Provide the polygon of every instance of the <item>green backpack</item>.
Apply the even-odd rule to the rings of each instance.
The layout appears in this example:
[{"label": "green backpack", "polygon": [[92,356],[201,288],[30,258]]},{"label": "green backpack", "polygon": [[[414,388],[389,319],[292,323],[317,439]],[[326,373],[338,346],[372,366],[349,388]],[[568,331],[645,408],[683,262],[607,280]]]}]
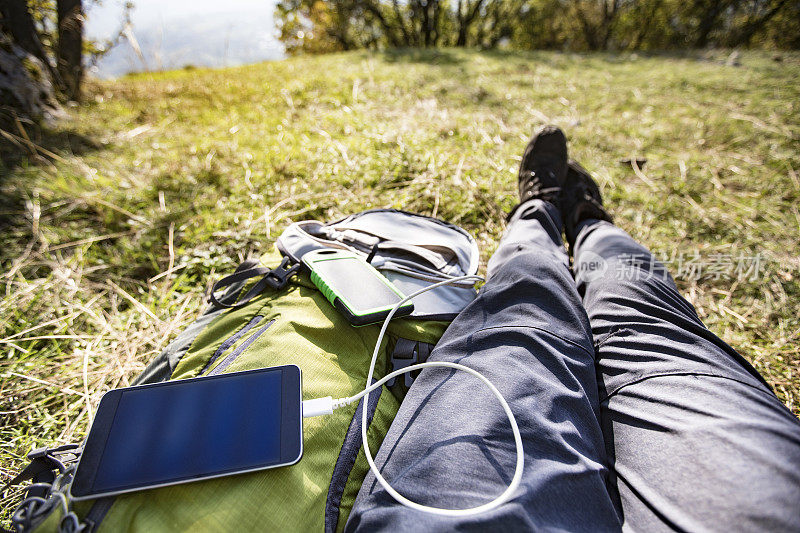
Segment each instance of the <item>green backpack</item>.
[{"label": "green backpack", "polygon": [[[353,328],[316,288],[300,265],[301,256],[310,251],[330,247],[358,252],[406,294],[441,280],[476,273],[479,259],[476,241],[459,227],[428,217],[386,209],[363,212],[329,224],[312,221],[293,224],[279,237],[275,251],[245,263],[215,285],[210,307],[147,366],[134,385],[296,363],[303,372],[303,399],[349,396],[363,390],[380,325]],[[32,489],[13,519],[19,531],[93,531],[228,531],[233,530],[342,531],[368,468],[362,447],[360,425],[362,409],[368,410],[370,448],[377,451],[410,384],[410,374],[374,392],[365,407],[363,401],[335,411],[331,416],[303,419],[304,451],[301,461],[292,466],[148,490],[83,502],[69,502],[67,489],[79,450],[77,446],[32,451],[32,464],[17,479],[52,482]],[[449,323],[476,295],[472,286],[452,285],[434,289],[414,299],[415,310],[410,317],[392,320],[381,349],[387,355],[376,363],[375,380],[392,370],[425,360]]]}]

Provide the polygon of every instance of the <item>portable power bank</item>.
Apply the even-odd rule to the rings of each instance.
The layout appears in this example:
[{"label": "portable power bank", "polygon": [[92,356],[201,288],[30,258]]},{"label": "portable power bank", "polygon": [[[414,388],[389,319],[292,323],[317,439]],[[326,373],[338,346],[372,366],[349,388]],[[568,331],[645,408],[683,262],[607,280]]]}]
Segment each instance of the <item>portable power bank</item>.
[{"label": "portable power bank", "polygon": [[[362,258],[353,253],[342,250],[317,250],[305,254],[301,260],[311,271],[311,279],[330,302],[353,326],[362,326],[377,323],[385,320],[392,308],[406,296],[384,276]],[[411,314],[415,308],[410,300],[403,304],[394,315],[399,317]]]}]

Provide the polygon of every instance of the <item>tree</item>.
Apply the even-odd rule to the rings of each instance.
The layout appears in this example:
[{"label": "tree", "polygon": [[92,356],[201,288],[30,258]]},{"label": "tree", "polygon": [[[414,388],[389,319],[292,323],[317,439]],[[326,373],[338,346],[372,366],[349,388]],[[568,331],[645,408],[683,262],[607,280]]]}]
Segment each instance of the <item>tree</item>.
[{"label": "tree", "polygon": [[620,6],[620,0],[573,0],[574,13],[580,25],[587,47],[591,50],[604,50],[608,48],[609,43]]},{"label": "tree", "polygon": [[711,33],[719,24],[720,17],[734,2],[728,0],[724,1],[710,0],[694,0],[692,6],[698,20],[696,27],[696,33],[693,44],[697,48],[703,48],[707,46],[709,42],[709,37]]},{"label": "tree", "polygon": [[33,18],[25,0],[3,0],[0,4],[0,14],[2,14],[2,28],[3,32],[10,36],[16,44],[29,53],[43,61],[47,61],[47,56],[41,42],[35,27]]},{"label": "tree", "polygon": [[290,53],[327,51],[355,48],[434,47],[443,46],[495,48],[503,44],[518,49],[679,49],[689,47],[726,46],[764,46],[797,47],[800,40],[800,3],[796,0],[339,0],[282,0],[278,5],[276,20],[284,43]]},{"label": "tree", "polygon": [[[83,77],[83,13],[82,0],[0,0],[0,28],[4,44],[2,61],[7,68],[0,70],[0,84],[4,89],[3,106],[9,111],[32,117],[38,114],[35,110],[56,104],[53,95],[66,100],[77,100],[80,96],[80,89]],[[43,95],[34,103],[36,93]],[[38,84],[40,91],[31,90]],[[27,76],[28,80],[22,80],[19,76]]]},{"label": "tree", "polygon": [[15,43],[4,33],[0,33],[0,130],[21,130],[19,118],[37,121],[58,116],[59,110],[51,81],[47,73],[47,68],[41,60]]},{"label": "tree", "polygon": [[461,47],[467,46],[468,40],[468,34],[479,13],[485,0],[473,0],[471,3],[470,0],[458,0],[456,9],[457,31],[457,36],[455,45]]},{"label": "tree", "polygon": [[750,38],[748,45],[755,43],[762,46],[766,43],[773,44],[777,47],[787,49],[800,49],[800,2],[789,2],[766,23],[763,28]]},{"label": "tree", "polygon": [[57,112],[58,105],[54,97],[53,85],[60,80],[56,70],[53,66],[36,29],[33,16],[25,0],[1,0],[0,5],[0,77],[0,128],[7,129],[13,124],[18,128],[17,115],[38,121],[49,117]]},{"label": "tree", "polygon": [[80,89],[83,76],[83,66],[82,62],[83,50],[83,27],[84,15],[81,0],[57,0],[58,43],[56,52],[58,72],[63,81],[64,93],[69,100],[78,100],[80,96]]},{"label": "tree", "polygon": [[[751,43],[756,33],[762,30],[768,22],[781,12],[788,4],[787,0],[761,1],[757,0],[755,1],[744,2],[745,6],[743,18],[743,22],[735,29],[730,32],[730,37],[727,44],[731,46],[749,46]],[[795,2],[795,11],[797,11],[798,4]]]}]

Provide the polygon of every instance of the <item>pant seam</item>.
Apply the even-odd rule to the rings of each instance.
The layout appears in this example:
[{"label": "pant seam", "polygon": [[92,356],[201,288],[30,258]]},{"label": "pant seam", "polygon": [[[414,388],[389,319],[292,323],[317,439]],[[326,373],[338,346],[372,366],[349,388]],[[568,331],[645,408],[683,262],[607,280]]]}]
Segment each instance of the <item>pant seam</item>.
[{"label": "pant seam", "polygon": [[772,392],[750,383],[733,377],[721,375],[713,373],[701,372],[661,372],[643,376],[633,381],[624,384],[618,387],[600,399],[600,403],[606,402],[624,388],[641,382],[653,378],[675,376],[699,376],[712,377],[734,381],[752,388],[763,393],[774,396]]},{"label": "pant seam", "polygon": [[534,329],[557,338],[582,350],[594,360],[596,360],[596,353],[587,349],[587,348],[574,341],[542,328],[536,326],[522,325],[506,325],[502,326],[494,326],[482,328],[476,331],[476,333],[495,329],[516,328],[523,328]]}]

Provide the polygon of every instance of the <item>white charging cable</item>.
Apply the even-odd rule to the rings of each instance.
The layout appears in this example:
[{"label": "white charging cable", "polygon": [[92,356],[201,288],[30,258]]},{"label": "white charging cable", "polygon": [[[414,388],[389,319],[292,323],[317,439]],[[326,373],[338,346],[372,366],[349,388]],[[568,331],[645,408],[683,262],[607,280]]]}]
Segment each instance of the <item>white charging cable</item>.
[{"label": "white charging cable", "polygon": [[[447,509],[421,505],[406,498],[393,489],[379,471],[374,462],[367,440],[367,408],[362,409],[361,429],[364,452],[369,465],[377,480],[394,499],[403,505],[424,512],[445,516],[460,517],[472,515],[492,510],[510,500],[520,483],[524,465],[524,456],[521,436],[513,413],[498,389],[485,377],[477,371],[461,364],[448,362],[424,362],[406,367],[392,372],[354,396],[346,398],[335,399],[328,397],[303,402],[303,417],[331,414],[333,410],[364,398],[364,406],[368,404],[369,394],[392,378],[405,373],[429,367],[443,367],[464,371],[476,377],[486,384],[501,404],[510,423],[515,442],[517,457],[515,471],[511,481],[504,492],[488,503],[475,507],[464,509]],[[421,294],[441,286],[470,281],[474,283],[484,279],[478,276],[461,276],[437,283],[424,288],[404,298],[394,306],[384,321],[375,346],[366,383],[371,381],[383,338],[390,322],[396,312],[403,304]]]}]

